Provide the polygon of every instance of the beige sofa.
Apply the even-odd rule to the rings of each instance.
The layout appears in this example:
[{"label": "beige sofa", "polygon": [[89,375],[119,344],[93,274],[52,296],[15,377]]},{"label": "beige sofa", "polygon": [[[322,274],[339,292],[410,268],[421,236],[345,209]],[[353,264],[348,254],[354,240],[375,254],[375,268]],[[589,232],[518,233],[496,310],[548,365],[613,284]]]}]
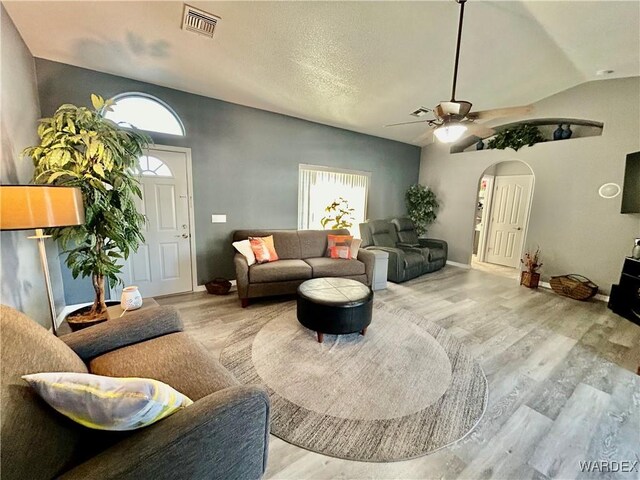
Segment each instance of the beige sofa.
[{"label": "beige sofa", "polygon": [[326,258],[328,234],[349,235],[349,230],[342,230],[238,230],[233,233],[233,241],[245,240],[249,237],[261,237],[273,235],[275,248],[280,260],[273,262],[249,266],[244,256],[236,252],[234,259],[238,293],[242,307],[247,307],[251,298],[295,293],[299,285],[307,279],[322,277],[339,277],[353,279],[370,286],[372,281],[375,256],[373,252],[359,249],[357,259],[347,260]]}]

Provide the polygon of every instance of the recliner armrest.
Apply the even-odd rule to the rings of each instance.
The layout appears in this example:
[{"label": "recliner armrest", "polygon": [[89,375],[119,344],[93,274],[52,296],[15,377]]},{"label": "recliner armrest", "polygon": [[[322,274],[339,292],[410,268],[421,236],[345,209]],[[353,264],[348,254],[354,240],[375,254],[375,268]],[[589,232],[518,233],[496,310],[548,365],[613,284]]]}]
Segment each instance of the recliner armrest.
[{"label": "recliner armrest", "polygon": [[168,334],[183,331],[183,323],[178,312],[175,307],[165,306],[159,306],[138,311],[127,312],[126,316],[109,320],[92,327],[58,337],[63,341],[85,362],[110,351]]},{"label": "recliner armrest", "polygon": [[444,250],[445,254],[445,259],[448,258],[448,244],[445,240],[426,238],[420,238],[419,241],[421,246],[432,248],[440,248]]},{"label": "recliner armrest", "polygon": [[399,242],[395,245],[400,248],[412,247],[416,248],[421,246],[420,243],[411,243]]},{"label": "recliner armrest", "polygon": [[237,386],[217,391],[151,426],[137,431],[117,444],[59,477],[66,480],[91,478],[102,479],[142,479],[165,480],[178,478],[201,479],[259,479],[265,471],[268,451],[270,402],[267,393],[257,386]]}]

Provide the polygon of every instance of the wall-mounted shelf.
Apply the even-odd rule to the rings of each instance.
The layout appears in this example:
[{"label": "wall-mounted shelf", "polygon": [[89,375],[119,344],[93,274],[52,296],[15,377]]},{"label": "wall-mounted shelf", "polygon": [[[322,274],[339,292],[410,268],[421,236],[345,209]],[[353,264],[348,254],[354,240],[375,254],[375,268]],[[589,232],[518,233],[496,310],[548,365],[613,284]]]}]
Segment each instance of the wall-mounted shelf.
[{"label": "wall-mounted shelf", "polygon": [[[538,127],[546,141],[553,141],[553,133],[557,128],[559,124],[565,125],[569,124],[573,133],[570,139],[555,141],[564,141],[587,137],[602,135],[604,123],[590,120],[570,118],[539,118],[519,121],[492,127],[497,133],[508,128],[523,124],[534,125]],[[458,153],[468,151],[476,151],[476,145],[480,138],[474,135],[465,138],[451,147],[450,153]],[[496,134],[482,138],[486,151],[487,140],[492,138]]]}]

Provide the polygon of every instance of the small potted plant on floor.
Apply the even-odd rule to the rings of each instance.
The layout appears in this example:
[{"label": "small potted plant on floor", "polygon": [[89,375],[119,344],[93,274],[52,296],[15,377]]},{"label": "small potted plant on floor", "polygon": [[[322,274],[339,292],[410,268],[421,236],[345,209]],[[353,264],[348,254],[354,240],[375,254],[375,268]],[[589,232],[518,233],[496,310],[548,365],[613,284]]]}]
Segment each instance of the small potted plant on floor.
[{"label": "small potted plant on floor", "polygon": [[520,260],[524,267],[524,269],[521,273],[521,277],[520,284],[530,288],[537,288],[539,284],[540,274],[538,271],[543,265],[540,261],[540,250],[538,247],[535,252],[528,251],[524,254],[524,258]]},{"label": "small potted plant on floor", "polygon": [[138,160],[151,139],[133,128],[125,128],[104,117],[112,103],[96,95],[91,95],[93,109],[66,104],[58,108],[52,117],[41,119],[38,129],[39,144],[25,149],[22,154],[32,159],[35,167],[33,183],[79,187],[82,192],[86,221],[83,225],[53,229],[49,232],[67,255],[66,263],[74,277],[90,277],[95,294],[93,305],[77,315],[72,314],[66,319],[74,331],[107,320],[105,297],[105,279],[113,286],[120,282],[118,275],[122,267],[119,259],[126,259],[144,240],[143,234],[144,216],[137,211],[134,199],[142,197],[136,172]]}]

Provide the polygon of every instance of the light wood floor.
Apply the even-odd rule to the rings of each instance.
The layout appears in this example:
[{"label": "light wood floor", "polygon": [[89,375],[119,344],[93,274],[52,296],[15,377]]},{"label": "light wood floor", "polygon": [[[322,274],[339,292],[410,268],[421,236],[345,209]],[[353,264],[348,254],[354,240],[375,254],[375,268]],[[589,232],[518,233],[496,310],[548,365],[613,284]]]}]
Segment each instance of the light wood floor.
[{"label": "light wood floor", "polygon": [[[447,266],[443,270],[400,285],[390,284],[388,290],[377,292],[375,299],[422,314],[450,331],[468,345],[483,367],[489,381],[489,401],[486,413],[474,431],[459,443],[418,459],[382,464],[347,461],[309,452],[272,436],[266,478],[291,479],[362,479],[367,478],[460,479],[640,478],[638,471],[622,474],[580,473],[579,461],[638,461],[640,456],[640,377],[634,374],[640,363],[640,327],[610,312],[602,302],[580,302],[558,296],[549,290],[531,290],[519,286],[517,281],[483,272]],[[195,293],[160,299],[158,303],[175,305],[182,313],[187,329],[215,354],[219,354],[229,333],[272,304],[292,300],[282,299],[257,302],[242,310],[235,295],[219,297]]]}]

